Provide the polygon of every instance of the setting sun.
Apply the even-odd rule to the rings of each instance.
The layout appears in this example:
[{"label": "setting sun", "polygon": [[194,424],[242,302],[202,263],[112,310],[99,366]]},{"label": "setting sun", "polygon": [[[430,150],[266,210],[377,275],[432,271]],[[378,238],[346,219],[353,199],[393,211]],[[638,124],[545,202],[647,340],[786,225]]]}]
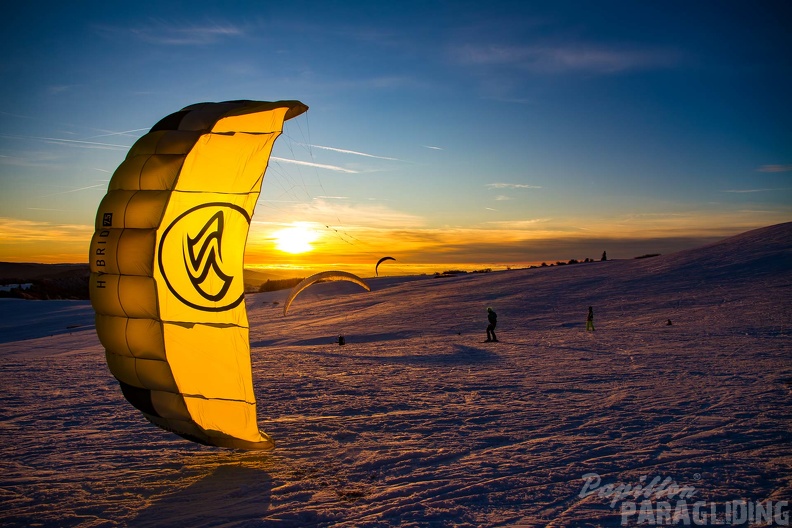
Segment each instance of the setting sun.
[{"label": "setting sun", "polygon": [[290,227],[282,229],[274,233],[277,249],[289,253],[295,254],[307,252],[313,250],[313,246],[311,244],[319,238],[319,233],[306,223],[296,222]]}]

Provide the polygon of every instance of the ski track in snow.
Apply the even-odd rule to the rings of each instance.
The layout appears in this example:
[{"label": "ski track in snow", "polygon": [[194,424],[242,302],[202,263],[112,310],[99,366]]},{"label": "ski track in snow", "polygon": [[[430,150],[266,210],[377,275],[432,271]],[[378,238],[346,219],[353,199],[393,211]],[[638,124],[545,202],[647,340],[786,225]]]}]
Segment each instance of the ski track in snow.
[{"label": "ski track in snow", "polygon": [[[671,477],[680,485],[695,486],[697,501],[792,500],[792,313],[788,306],[792,283],[792,227],[785,223],[704,248],[645,260],[615,261],[444,278],[372,278],[370,294],[341,283],[318,285],[297,299],[285,318],[281,310],[287,291],[247,296],[254,378],[260,426],[275,439],[277,448],[270,453],[232,451],[192,444],[150,424],[125,401],[106,367],[88,302],[3,301],[0,349],[0,523],[4,526],[225,526],[620,526],[619,507],[596,495],[580,498],[584,474],[597,473],[604,483],[638,483],[640,477]],[[498,311],[500,343],[483,343],[487,305]],[[587,306],[594,305],[596,332],[584,332]],[[333,342],[343,332],[347,346]]]}]

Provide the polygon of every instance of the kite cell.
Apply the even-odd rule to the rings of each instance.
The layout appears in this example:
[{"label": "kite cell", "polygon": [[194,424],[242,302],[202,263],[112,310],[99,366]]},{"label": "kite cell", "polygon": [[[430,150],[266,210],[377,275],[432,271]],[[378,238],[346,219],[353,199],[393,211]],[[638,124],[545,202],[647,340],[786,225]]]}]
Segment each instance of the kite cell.
[{"label": "kite cell", "polygon": [[375,275],[378,276],[378,268],[381,263],[387,260],[396,260],[395,258],[388,256],[382,258],[376,263],[375,268]]},{"label": "kite cell", "polygon": [[362,286],[365,290],[370,291],[369,285],[361,278],[351,273],[342,271],[323,271],[315,274],[302,280],[300,283],[293,287],[285,303],[283,313],[285,317],[289,308],[296,297],[304,290],[316,283],[326,281],[349,281]]},{"label": "kite cell", "polygon": [[250,363],[248,323],[244,300],[243,265],[245,242],[274,141],[281,134],[284,121],[306,112],[307,107],[298,101],[262,102],[252,101],[195,104],[164,118],[134,144],[110,181],[108,191],[98,209],[90,253],[91,274],[90,293],[96,316],[97,334],[106,351],[107,364],[127,400],[156,425],[197,443],[239,449],[273,449],[271,438],[258,429]]}]

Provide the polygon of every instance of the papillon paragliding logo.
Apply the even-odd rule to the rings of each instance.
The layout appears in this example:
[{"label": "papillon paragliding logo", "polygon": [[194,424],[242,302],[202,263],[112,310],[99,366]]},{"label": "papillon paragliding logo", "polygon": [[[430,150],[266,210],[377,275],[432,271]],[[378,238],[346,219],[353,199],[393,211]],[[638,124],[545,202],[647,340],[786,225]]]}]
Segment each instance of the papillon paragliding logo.
[{"label": "papillon paragliding logo", "polygon": [[164,231],[159,244],[158,262],[161,273],[171,293],[187,306],[204,311],[223,311],[237,306],[244,299],[244,287],[242,273],[244,246],[250,222],[249,214],[241,207],[228,203],[208,203],[191,208],[180,215]]}]

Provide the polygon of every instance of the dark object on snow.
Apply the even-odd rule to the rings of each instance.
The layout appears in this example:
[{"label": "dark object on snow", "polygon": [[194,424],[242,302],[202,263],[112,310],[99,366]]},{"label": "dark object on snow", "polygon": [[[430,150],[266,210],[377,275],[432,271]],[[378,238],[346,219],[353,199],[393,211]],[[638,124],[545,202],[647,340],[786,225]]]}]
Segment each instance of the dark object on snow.
[{"label": "dark object on snow", "polygon": [[488,321],[489,323],[487,327],[487,338],[486,342],[497,342],[498,340],[495,333],[495,328],[497,324],[497,315],[495,311],[490,307],[487,308],[488,314]]},{"label": "dark object on snow", "polygon": [[668,318],[666,325],[668,326],[672,326],[672,321],[669,319]]},{"label": "dark object on snow", "polygon": [[593,307],[589,305],[586,327],[586,331],[595,331],[594,324],[594,318]]},{"label": "dark object on snow", "polygon": [[345,338],[343,335],[339,335],[338,340],[338,344],[341,346],[345,345]]},{"label": "dark object on snow", "polygon": [[607,261],[607,256],[606,251],[603,251],[602,258],[601,256],[601,261]]}]

